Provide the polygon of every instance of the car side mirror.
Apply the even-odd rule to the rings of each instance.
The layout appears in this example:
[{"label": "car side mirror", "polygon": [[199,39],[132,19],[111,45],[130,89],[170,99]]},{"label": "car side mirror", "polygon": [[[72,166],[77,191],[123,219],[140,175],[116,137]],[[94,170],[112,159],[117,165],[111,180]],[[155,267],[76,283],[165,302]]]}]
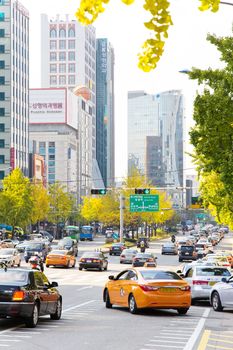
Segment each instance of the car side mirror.
[{"label": "car side mirror", "polygon": [[158,259],[158,257],[154,257],[154,259]]},{"label": "car side mirror", "polygon": [[183,272],[181,270],[177,270],[176,272],[177,274],[181,274]]},{"label": "car side mirror", "polygon": [[58,287],[58,283],[56,282],[51,282],[50,287],[55,288],[53,287]]},{"label": "car side mirror", "polygon": [[182,278],[184,278],[186,276],[182,273],[181,273],[178,275]]},{"label": "car side mirror", "polygon": [[226,277],[224,277],[220,280],[224,283],[227,283],[228,281]]},{"label": "car side mirror", "polygon": [[108,280],[114,280],[114,278],[115,280],[114,275],[110,275],[108,278],[110,279]]}]

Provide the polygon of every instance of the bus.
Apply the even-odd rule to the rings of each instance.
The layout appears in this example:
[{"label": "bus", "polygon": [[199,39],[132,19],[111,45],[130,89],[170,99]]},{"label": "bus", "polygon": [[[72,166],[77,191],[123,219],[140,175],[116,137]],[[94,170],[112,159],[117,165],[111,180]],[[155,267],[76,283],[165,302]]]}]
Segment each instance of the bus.
[{"label": "bus", "polygon": [[77,226],[70,225],[65,227],[65,231],[67,236],[78,241],[79,241],[80,235],[80,230],[78,226]]},{"label": "bus", "polygon": [[80,235],[80,240],[82,241],[86,240],[93,241],[94,237],[94,230],[92,226],[86,225],[85,226],[81,226]]}]

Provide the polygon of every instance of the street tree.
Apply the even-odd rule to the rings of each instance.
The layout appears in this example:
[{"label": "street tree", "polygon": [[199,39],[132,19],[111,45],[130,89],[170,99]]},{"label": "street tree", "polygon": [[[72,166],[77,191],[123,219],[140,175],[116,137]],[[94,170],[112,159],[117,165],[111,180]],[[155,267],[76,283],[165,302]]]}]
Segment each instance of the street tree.
[{"label": "street tree", "polygon": [[[149,14],[151,20],[144,22],[144,26],[150,31],[150,37],[145,41],[139,54],[139,60],[138,67],[144,71],[148,72],[155,68],[163,53],[164,49],[165,41],[168,36],[168,30],[173,21],[169,10],[170,6],[170,0],[143,0],[143,9]],[[110,2],[110,0],[81,0],[79,8],[76,13],[77,19],[83,24],[88,25],[93,23],[101,13],[105,11],[106,4]],[[210,10],[214,12],[218,11],[220,0],[198,0],[200,4],[199,8],[201,11]],[[126,5],[132,5],[136,0],[120,0]]]},{"label": "street tree", "polygon": [[49,212],[50,207],[49,202],[49,197],[47,189],[44,186],[42,182],[34,182],[32,186],[32,199],[33,203],[31,217],[31,224],[35,224],[46,219]]},{"label": "street tree", "polygon": [[[208,35],[207,40],[211,43],[216,46],[221,55],[221,59],[224,63],[224,68],[220,69],[210,69],[206,70],[194,69],[189,73],[189,77],[198,81],[199,85],[203,86],[203,91],[197,94],[194,104],[194,117],[195,125],[190,131],[191,142],[194,147],[194,161],[198,166],[200,177],[213,179],[217,181],[220,193],[225,202],[230,204],[233,198],[233,155],[232,151],[233,137],[233,64],[232,60],[233,52],[233,37],[217,37],[213,35]],[[212,187],[203,186],[203,192],[208,197],[212,197]],[[218,202],[211,204],[216,206],[216,212],[219,213],[221,204]],[[233,212],[232,206],[230,205],[228,209]],[[209,195],[206,194],[210,191]]]},{"label": "street tree", "polygon": [[1,221],[10,225],[14,228],[15,226],[26,227],[30,223],[32,212],[33,206],[32,185],[29,179],[23,175],[22,171],[18,168],[16,168],[2,181],[3,185],[0,197],[0,209],[1,213],[0,215]]},{"label": "street tree", "polygon": [[100,215],[100,214],[103,210],[103,208],[102,199],[99,197],[88,197],[88,196],[83,198],[83,203],[82,203],[80,212],[82,217],[87,221],[85,222],[91,223],[89,222],[99,221]]},{"label": "street tree", "polygon": [[71,215],[74,202],[74,199],[71,194],[67,192],[65,186],[64,186],[58,182],[55,183],[50,185],[49,188],[49,199],[50,207],[48,215],[48,220],[53,223],[56,224],[58,231],[59,224],[65,224],[70,216]]}]

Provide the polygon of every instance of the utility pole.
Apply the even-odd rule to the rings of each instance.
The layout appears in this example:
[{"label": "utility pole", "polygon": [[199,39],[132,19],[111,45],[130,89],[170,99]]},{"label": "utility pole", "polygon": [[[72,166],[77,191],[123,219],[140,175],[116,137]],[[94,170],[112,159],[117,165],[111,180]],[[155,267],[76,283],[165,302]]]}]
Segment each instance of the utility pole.
[{"label": "utility pole", "polygon": [[123,237],[124,221],[124,211],[125,207],[124,204],[125,198],[121,192],[120,195],[120,240],[121,244],[123,241]]}]

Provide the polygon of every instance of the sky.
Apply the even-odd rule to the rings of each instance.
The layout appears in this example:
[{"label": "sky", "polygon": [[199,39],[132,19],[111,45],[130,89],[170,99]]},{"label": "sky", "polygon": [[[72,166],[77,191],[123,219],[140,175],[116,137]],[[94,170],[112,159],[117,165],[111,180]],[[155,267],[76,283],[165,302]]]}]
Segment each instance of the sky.
[{"label": "sky", "polygon": [[[207,32],[219,36],[232,36],[233,6],[221,5],[218,13],[206,12],[199,12],[198,7],[200,2],[196,0],[171,0],[171,12],[173,23],[169,31],[169,37],[166,42],[165,51],[156,69],[148,74],[139,70],[137,66],[137,55],[144,40],[150,36],[149,31],[144,28],[143,22],[148,18],[142,6],[144,1],[136,0],[132,6],[126,6],[119,0],[111,0],[106,6],[106,10],[95,23],[97,37],[107,37],[113,45],[115,52],[115,117],[116,129],[115,133],[116,145],[116,177],[119,181],[126,175],[127,169],[127,92],[131,90],[144,90],[148,93],[155,94],[166,90],[181,89],[185,97],[185,138],[184,142],[185,150],[191,152],[188,137],[188,130],[192,124],[192,102],[198,87],[195,82],[188,79],[187,75],[179,73],[180,70],[196,67],[204,69],[209,67],[216,68],[222,66],[217,49],[206,40]],[[40,14],[45,13],[52,17],[58,14],[67,14],[74,15],[79,4],[78,0],[42,0],[38,1],[26,0],[19,0],[30,11],[30,88],[40,87]],[[184,168],[190,169],[186,173],[193,173],[194,171],[189,157],[185,156]]]}]

